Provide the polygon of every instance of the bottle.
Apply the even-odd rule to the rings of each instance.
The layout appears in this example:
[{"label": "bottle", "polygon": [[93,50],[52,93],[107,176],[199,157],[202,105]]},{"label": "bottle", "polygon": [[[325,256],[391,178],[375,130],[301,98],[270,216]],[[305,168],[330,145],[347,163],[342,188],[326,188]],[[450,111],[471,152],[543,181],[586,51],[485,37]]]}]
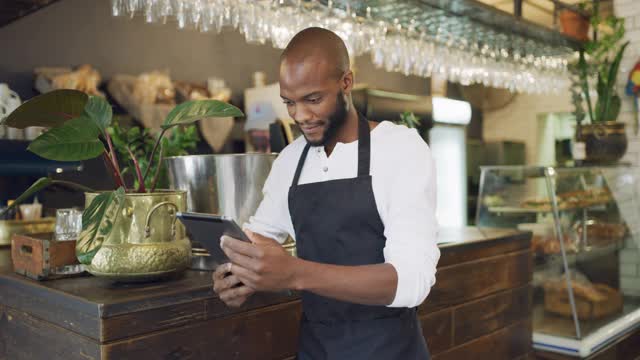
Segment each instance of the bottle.
[{"label": "bottle", "polygon": [[253,73],[253,86],[254,88],[263,87],[266,85],[266,75],[264,72],[258,71]]},{"label": "bottle", "polygon": [[[9,210],[5,216],[6,219],[9,220],[20,220],[20,215],[18,211],[17,212],[17,207],[15,207],[10,210]],[[7,207],[9,207],[16,201],[14,200],[8,200],[7,203]]]}]

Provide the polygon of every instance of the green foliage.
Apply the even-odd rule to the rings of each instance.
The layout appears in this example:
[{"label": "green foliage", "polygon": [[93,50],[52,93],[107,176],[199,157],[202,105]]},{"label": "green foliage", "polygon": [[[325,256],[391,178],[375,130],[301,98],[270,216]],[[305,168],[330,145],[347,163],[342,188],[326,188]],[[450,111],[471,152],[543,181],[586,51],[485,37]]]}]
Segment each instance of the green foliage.
[{"label": "green foliage", "polygon": [[181,104],[172,109],[166,118],[162,126],[163,129],[167,129],[177,125],[187,125],[199,120],[218,117],[232,117],[243,116],[243,112],[234,106],[224,102],[216,100],[192,100]]},{"label": "green foliage", "polygon": [[[114,147],[118,153],[120,159],[127,159],[121,165],[123,173],[135,172],[134,164],[128,153],[127,147],[137,158],[142,172],[146,172],[149,165],[147,157],[152,151],[157,137],[148,129],[141,129],[140,127],[134,126],[128,128],[122,127],[118,121],[114,121],[112,126],[108,130],[113,142]],[[160,157],[165,158],[171,156],[177,156],[188,155],[190,151],[195,150],[199,138],[196,126],[191,125],[189,126],[178,126],[172,129],[170,133],[162,138],[160,147],[161,151],[156,153],[149,169],[149,173],[156,174],[160,165]],[[160,187],[166,187],[166,170],[161,166],[159,177]],[[153,178],[148,176],[145,180],[145,188],[151,189]],[[139,185],[139,180],[134,177],[134,185],[137,189]]]},{"label": "green foliage", "polygon": [[[232,105],[213,100],[190,101],[176,106],[165,119],[160,135],[152,135],[149,131],[134,127],[126,130],[111,122],[113,117],[111,106],[105,99],[88,95],[74,90],[56,90],[27,101],[2,120],[1,124],[23,129],[30,126],[41,126],[51,128],[31,143],[27,149],[42,157],[62,161],[73,161],[90,159],[103,155],[114,177],[117,190],[103,193],[97,196],[83,212],[83,229],[76,247],[76,255],[81,263],[89,264],[112,229],[123,207],[126,190],[122,173],[136,169],[136,187],[139,192],[155,189],[156,182],[162,175],[162,157],[185,155],[189,149],[194,149],[198,140],[197,131],[193,125],[183,129],[177,125],[190,124],[201,119],[217,117],[242,116],[242,112]],[[39,191],[57,182],[48,178],[40,178],[14,202],[14,207]],[[117,157],[127,160],[121,173]],[[69,186],[82,189],[81,184],[65,183]],[[142,182],[149,182],[148,186],[138,186]],[[155,176],[146,177],[148,172]]]},{"label": "green foliage", "polygon": [[[577,61],[569,65],[572,82],[571,90],[574,107],[574,114],[579,125],[588,113],[591,123],[599,123],[616,120],[620,110],[620,99],[616,92],[616,80],[621,60],[628,43],[620,44],[625,34],[624,19],[611,15],[605,18],[601,16],[599,9],[599,2],[586,1],[580,4],[581,8],[591,12],[590,22],[595,30],[594,39],[587,42]],[[591,103],[590,92],[590,87],[593,80],[595,80],[595,89],[598,96],[595,106]],[[585,101],[587,109],[586,114],[584,109]]]},{"label": "green foliage", "polygon": [[119,188],[115,191],[105,192],[97,195],[83,212],[82,219],[82,230],[77,241],[76,250],[76,255],[79,261],[83,264],[90,264],[93,258],[100,248],[105,239],[109,236],[118,217],[122,211],[124,203],[125,192],[123,188]]},{"label": "green foliage", "polygon": [[88,119],[90,119],[98,128],[103,135],[107,127],[111,124],[112,118],[112,110],[110,104],[106,100],[101,97],[91,95],[84,109],[84,113]]},{"label": "green foliage", "polygon": [[33,195],[46,188],[51,185],[53,181],[49,177],[44,177],[39,179],[35,182],[14,201],[12,205],[0,211],[0,216],[2,216],[10,210],[15,207],[19,204],[25,201]]},{"label": "green foliage", "polygon": [[60,126],[70,119],[81,116],[89,97],[85,93],[75,90],[56,90],[51,92],[37,96],[25,102],[2,120],[0,124],[16,128],[22,129],[33,126],[52,127]]},{"label": "green foliage", "polygon": [[404,125],[408,127],[409,128],[417,128],[420,124],[421,122],[419,118],[415,116],[415,114],[411,112],[406,111],[400,114],[400,119],[399,123]]},{"label": "green foliage", "polygon": [[58,127],[55,127],[45,132],[32,141],[28,148],[32,152],[46,159],[61,161],[78,161],[91,159],[101,155],[105,150],[104,146],[98,136],[100,130],[90,119],[84,116],[70,120]]}]

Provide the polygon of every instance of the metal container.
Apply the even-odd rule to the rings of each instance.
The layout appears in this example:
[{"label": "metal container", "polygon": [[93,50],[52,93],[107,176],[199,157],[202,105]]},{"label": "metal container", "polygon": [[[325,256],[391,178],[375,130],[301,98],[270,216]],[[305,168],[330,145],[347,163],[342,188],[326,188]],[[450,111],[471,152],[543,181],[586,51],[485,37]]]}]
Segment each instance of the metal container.
[{"label": "metal container", "polygon": [[[277,154],[250,153],[246,154],[226,154],[198,155],[171,157],[165,159],[171,189],[187,190],[187,210],[189,211],[231,216],[241,227],[254,214],[263,198],[262,189],[270,171]],[[214,269],[214,262],[208,259],[208,253],[198,244],[194,242],[193,247],[192,269],[209,270]]]},{"label": "metal container", "polygon": [[[176,212],[186,210],[186,193],[182,191],[158,191],[153,193],[129,193],[125,195],[122,212],[115,218],[112,231],[99,248],[87,270],[94,275],[121,281],[144,281],[162,277],[185,270],[191,262],[191,244],[186,236],[184,226],[176,220]],[[85,193],[86,208],[99,193]]]},{"label": "metal container", "polygon": [[170,157],[165,160],[168,170],[170,188],[187,191],[187,207],[188,211],[207,213],[230,216],[241,226],[254,214],[263,198],[262,189],[277,154],[249,153],[251,154],[230,154],[198,155]]}]

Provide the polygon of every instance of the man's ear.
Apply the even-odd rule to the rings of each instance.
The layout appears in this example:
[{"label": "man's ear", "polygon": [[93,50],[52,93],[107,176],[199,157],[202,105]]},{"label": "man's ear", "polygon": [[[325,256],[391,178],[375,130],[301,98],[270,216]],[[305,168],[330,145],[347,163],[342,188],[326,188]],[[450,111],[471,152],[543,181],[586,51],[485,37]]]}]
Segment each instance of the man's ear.
[{"label": "man's ear", "polygon": [[348,70],[344,75],[342,78],[341,83],[341,87],[343,91],[344,94],[348,96],[350,95],[353,88],[354,82],[354,75],[352,71]]}]

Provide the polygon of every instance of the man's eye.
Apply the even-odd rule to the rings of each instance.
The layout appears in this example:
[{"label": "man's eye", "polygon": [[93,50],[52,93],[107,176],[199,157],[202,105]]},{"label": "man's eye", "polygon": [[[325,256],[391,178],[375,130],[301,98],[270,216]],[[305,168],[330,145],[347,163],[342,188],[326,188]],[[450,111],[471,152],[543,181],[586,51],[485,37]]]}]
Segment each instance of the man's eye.
[{"label": "man's eye", "polygon": [[321,98],[317,97],[319,98],[312,98],[308,99],[308,102],[315,104],[320,102]]},{"label": "man's eye", "polygon": [[293,102],[285,100],[282,102],[287,106],[292,106],[293,104]]}]

